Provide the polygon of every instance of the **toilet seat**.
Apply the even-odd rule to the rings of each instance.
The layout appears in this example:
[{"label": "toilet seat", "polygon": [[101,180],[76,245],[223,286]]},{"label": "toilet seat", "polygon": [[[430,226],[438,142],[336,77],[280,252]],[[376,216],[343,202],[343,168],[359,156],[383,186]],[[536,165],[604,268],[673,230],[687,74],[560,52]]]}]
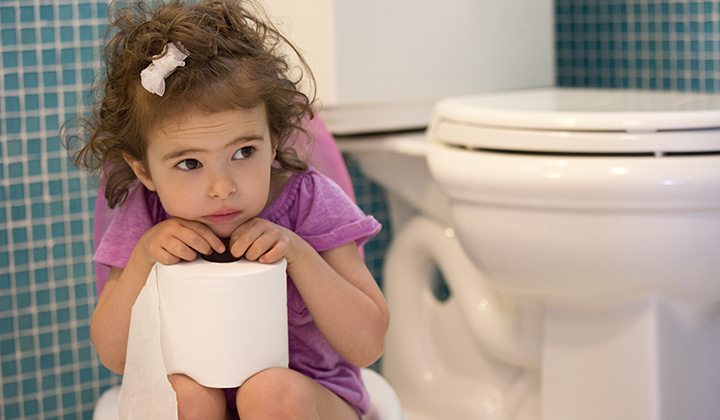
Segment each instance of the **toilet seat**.
[{"label": "toilet seat", "polygon": [[672,92],[550,88],[447,99],[436,106],[430,138],[437,142],[478,150],[531,153],[653,156],[720,153],[720,95]]}]

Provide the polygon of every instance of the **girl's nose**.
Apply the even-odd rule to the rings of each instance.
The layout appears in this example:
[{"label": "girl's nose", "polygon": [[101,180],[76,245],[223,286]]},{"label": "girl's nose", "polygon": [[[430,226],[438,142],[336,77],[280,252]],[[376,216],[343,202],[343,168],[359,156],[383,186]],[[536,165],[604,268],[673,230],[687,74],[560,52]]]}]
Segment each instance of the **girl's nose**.
[{"label": "girl's nose", "polygon": [[235,182],[232,177],[227,174],[223,173],[218,173],[214,175],[210,185],[209,191],[209,195],[214,198],[225,198],[231,195],[236,192],[237,186]]}]

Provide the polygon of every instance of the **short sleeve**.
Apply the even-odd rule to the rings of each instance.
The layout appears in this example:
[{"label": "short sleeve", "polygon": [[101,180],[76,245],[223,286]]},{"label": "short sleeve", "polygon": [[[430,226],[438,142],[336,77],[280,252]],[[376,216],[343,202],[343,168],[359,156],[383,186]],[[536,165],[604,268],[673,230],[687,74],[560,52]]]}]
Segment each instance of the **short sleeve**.
[{"label": "short sleeve", "polygon": [[341,188],[330,179],[312,169],[305,173],[297,175],[290,179],[279,202],[273,203],[274,208],[266,218],[271,221],[292,230],[319,252],[334,248],[354,241],[359,247],[379,232],[381,225],[374,217],[366,215],[344,192]]},{"label": "short sleeve", "polygon": [[156,224],[168,217],[162,208],[156,194],[147,189],[139,182],[131,188],[125,201],[117,210],[97,248],[93,260],[102,264],[124,269],[135,246],[141,237]]}]

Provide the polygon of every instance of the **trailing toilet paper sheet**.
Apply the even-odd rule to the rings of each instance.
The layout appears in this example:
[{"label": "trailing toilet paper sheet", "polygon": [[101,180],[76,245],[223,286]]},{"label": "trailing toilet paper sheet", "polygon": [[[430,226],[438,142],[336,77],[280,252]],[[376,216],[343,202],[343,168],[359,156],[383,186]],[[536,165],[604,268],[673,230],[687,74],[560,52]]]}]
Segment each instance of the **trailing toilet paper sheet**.
[{"label": "trailing toilet paper sheet", "polygon": [[167,266],[156,264],[151,273],[133,308],[124,377],[120,398],[120,419],[177,419],[177,405],[175,395],[167,379],[167,374],[182,373],[208,387],[223,388],[238,387],[253,374],[270,367],[288,367],[288,345],[285,260],[272,264],[263,264],[242,260],[231,263],[212,263],[199,260]]},{"label": "trailing toilet paper sheet", "polygon": [[157,277],[156,267],[153,267],[146,284],[139,295],[133,307],[127,348],[125,368],[119,397],[118,414],[120,420],[138,420],[143,419],[178,420],[176,395],[168,380],[163,361],[162,351],[160,343],[160,320],[158,302]]}]

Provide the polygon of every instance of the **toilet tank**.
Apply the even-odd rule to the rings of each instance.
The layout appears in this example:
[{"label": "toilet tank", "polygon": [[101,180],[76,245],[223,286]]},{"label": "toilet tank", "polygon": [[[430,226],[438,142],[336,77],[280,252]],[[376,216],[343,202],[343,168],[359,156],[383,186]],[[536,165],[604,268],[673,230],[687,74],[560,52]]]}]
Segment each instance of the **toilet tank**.
[{"label": "toilet tank", "polygon": [[550,86],[555,82],[554,15],[553,0],[259,0],[279,28],[304,54],[315,74],[322,115],[331,132],[338,135],[399,130],[425,127],[429,123],[433,104],[442,97],[521,88]]}]

